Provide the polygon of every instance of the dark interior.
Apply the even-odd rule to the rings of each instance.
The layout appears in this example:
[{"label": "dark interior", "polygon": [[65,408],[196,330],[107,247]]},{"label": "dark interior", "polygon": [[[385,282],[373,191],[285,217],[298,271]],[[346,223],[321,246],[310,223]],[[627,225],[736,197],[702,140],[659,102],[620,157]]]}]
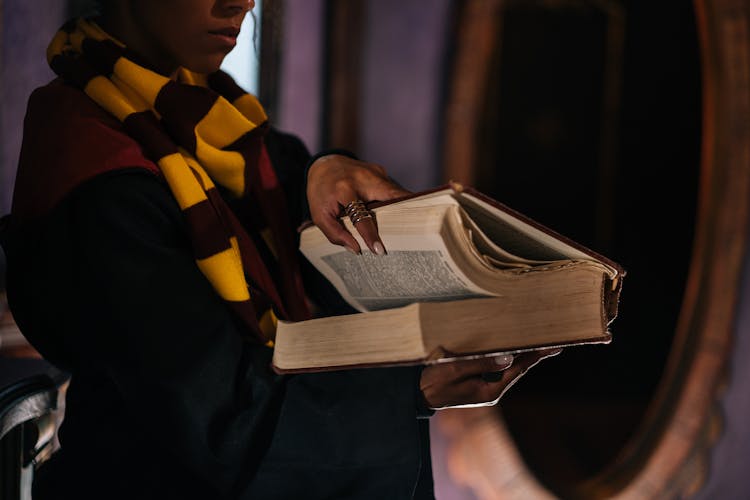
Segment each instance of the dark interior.
[{"label": "dark interior", "polygon": [[604,2],[509,2],[503,10],[486,102],[477,184],[490,195],[621,263],[627,271],[618,316],[612,327],[614,342],[609,345],[571,349],[533,369],[504,399],[499,408],[527,464],[547,486],[559,492],[602,471],[636,430],[659,382],[671,345],[687,275],[695,221],[700,153],[701,113],[701,82],[698,40],[692,2],[617,1],[621,10],[603,8]]}]

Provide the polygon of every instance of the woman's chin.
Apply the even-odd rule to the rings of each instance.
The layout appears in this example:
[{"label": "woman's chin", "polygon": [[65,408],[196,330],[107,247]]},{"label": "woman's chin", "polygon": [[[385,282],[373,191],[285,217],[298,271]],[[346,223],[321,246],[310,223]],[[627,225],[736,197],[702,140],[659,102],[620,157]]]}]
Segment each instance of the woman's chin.
[{"label": "woman's chin", "polygon": [[225,54],[202,58],[199,60],[190,61],[183,65],[183,67],[195,73],[204,74],[209,74],[219,70],[225,57]]}]

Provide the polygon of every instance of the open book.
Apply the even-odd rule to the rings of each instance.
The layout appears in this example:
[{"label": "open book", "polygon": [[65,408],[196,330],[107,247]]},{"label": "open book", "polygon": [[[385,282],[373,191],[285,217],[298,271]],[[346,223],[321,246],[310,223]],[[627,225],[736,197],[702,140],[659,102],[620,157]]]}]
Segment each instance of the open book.
[{"label": "open book", "polygon": [[[609,326],[616,316],[624,270],[616,263],[559,234],[471,188],[452,183],[440,188],[369,206],[375,214],[379,233],[389,254],[379,257],[367,251],[358,256],[330,243],[319,229],[311,224],[301,231],[300,249],[309,261],[333,284],[344,299],[362,313],[296,322],[279,322],[272,365],[279,373],[359,367],[439,362],[454,359],[578,344],[606,343],[611,340]],[[367,248],[347,218],[341,220],[359,241],[362,249]]]}]

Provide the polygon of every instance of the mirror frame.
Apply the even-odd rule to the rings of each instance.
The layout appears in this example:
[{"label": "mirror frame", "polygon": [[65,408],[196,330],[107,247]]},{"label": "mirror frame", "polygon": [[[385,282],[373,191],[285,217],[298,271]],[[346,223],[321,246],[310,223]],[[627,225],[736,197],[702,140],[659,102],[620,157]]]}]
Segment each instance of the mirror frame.
[{"label": "mirror frame", "polygon": [[[687,280],[673,342],[664,374],[644,418],[620,454],[603,472],[570,490],[576,498],[672,498],[695,495],[707,481],[709,453],[722,431],[720,401],[726,386],[737,313],[743,262],[747,251],[750,222],[750,0],[694,0],[701,55],[702,93],[702,130],[701,163],[695,234]],[[450,442],[447,465],[454,480],[472,489],[481,498],[554,498],[523,462],[511,436],[497,412],[481,409],[444,411],[435,416],[436,423]],[[448,95],[445,118],[446,131],[443,154],[445,178],[473,182],[472,169],[477,157],[475,140],[487,84],[487,70],[498,28],[498,12],[504,0],[466,0],[464,14],[457,32],[452,86]]]}]

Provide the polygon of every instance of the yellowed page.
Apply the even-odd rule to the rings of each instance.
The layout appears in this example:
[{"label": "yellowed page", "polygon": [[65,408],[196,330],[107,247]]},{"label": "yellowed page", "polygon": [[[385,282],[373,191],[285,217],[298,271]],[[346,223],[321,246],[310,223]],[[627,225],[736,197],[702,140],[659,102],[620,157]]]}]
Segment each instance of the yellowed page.
[{"label": "yellowed page", "polygon": [[[414,302],[438,300],[442,301],[489,295],[490,291],[475,284],[456,262],[444,239],[447,216],[458,220],[458,205],[452,204],[402,209],[394,209],[376,213],[381,237],[389,253],[384,256],[378,256],[365,249],[361,255],[353,255],[341,247],[330,243],[317,228],[309,228],[301,234],[301,248],[303,253],[336,288],[347,302],[360,311],[377,310],[398,307]],[[347,221],[347,227],[356,235],[362,248],[367,249],[365,244]]]},{"label": "yellowed page", "polygon": [[396,363],[421,360],[426,354],[420,333],[418,305],[414,304],[407,307],[367,313],[316,319],[295,323],[279,322],[273,360],[274,365],[279,369],[320,368],[351,365],[364,365],[376,363]]}]

